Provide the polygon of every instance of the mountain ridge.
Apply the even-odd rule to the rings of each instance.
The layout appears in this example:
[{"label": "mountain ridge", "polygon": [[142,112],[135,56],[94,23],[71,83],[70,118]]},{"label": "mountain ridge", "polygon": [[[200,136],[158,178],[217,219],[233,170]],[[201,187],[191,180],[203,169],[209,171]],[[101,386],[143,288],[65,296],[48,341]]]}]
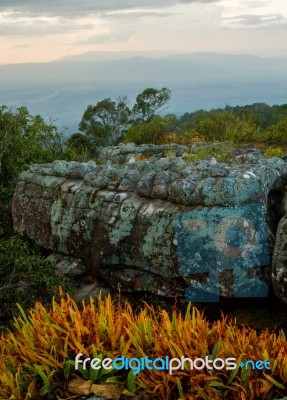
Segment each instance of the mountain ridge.
[{"label": "mountain ridge", "polygon": [[[191,112],[201,108],[208,109],[221,107],[226,104],[235,105],[251,104],[257,102],[264,102],[268,104],[279,104],[286,103],[287,81],[287,58],[265,57],[250,55],[239,55],[219,53],[207,53],[201,52],[160,56],[152,58],[135,53],[126,58],[123,52],[120,59],[79,61],[69,59],[52,61],[45,63],[33,63],[0,65],[0,104],[17,107],[23,105],[27,106],[31,113],[43,115],[46,119],[59,120],[60,126],[67,126],[69,133],[75,131],[85,109],[90,104],[95,104],[104,98],[116,98],[122,95],[126,95],[133,101],[138,93],[148,87],[167,87],[172,90],[169,112],[180,113]],[[83,60],[83,55],[79,55],[76,59]]]}]

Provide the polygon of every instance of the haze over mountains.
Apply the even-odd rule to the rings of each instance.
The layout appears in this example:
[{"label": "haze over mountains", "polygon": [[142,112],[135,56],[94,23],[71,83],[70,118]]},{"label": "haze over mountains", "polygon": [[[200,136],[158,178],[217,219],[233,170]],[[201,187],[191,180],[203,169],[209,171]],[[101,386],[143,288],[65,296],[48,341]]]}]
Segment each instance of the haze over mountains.
[{"label": "haze over mountains", "polygon": [[126,95],[133,101],[138,93],[148,87],[160,88],[165,86],[172,90],[172,97],[167,112],[175,113],[179,115],[202,108],[207,109],[223,107],[227,104],[234,106],[263,102],[271,105],[287,103],[287,58],[273,57],[268,58],[248,55],[237,55],[209,53],[174,54],[158,53],[114,52],[92,52],[74,56],[65,57],[48,63],[35,63],[0,65],[0,104],[17,107],[25,105],[32,114],[41,114],[47,121],[52,120],[60,128],[67,127],[66,134],[75,132],[86,107],[108,97],[115,99],[119,96]]}]

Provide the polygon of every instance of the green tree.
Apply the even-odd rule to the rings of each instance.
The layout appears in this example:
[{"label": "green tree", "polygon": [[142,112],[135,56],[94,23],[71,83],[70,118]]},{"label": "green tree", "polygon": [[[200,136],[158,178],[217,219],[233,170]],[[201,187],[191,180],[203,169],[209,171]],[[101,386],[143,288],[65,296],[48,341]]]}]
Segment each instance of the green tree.
[{"label": "green tree", "polygon": [[161,138],[164,134],[168,132],[169,118],[158,116],[160,115],[153,115],[148,121],[136,123],[129,128],[125,137],[125,142],[133,142],[137,144],[150,143],[159,144]]},{"label": "green tree", "polygon": [[65,144],[67,147],[67,152],[70,152],[71,156],[73,160],[77,160],[83,162],[87,161],[95,156],[96,150],[96,148],[94,144],[92,139],[88,136],[81,133],[74,133],[66,140]]},{"label": "green tree", "polygon": [[115,144],[122,138],[129,120],[130,112],[128,105],[127,106],[128,101],[127,97],[120,97],[117,101],[113,101],[109,98],[103,100],[97,103],[96,106],[89,105],[85,111],[79,126],[79,130],[89,137],[96,146],[109,145]]},{"label": "green tree", "polygon": [[13,110],[4,105],[0,107],[0,185],[8,186],[14,183],[19,173],[26,168],[32,163],[43,163],[52,161],[56,158],[63,154],[63,145],[62,134],[58,132],[55,126],[45,122],[41,116],[32,116],[29,112],[26,107],[21,107]]},{"label": "green tree", "polygon": [[259,136],[259,132],[252,113],[242,113],[241,116],[233,114],[225,110],[217,109],[209,112],[207,117],[200,121],[198,123],[195,129],[198,134],[205,137],[206,140],[216,140],[223,141],[227,140],[240,141],[256,140]]},{"label": "green tree", "polygon": [[145,122],[149,120],[155,113],[162,111],[166,108],[167,104],[171,97],[171,91],[165,87],[160,89],[151,88],[147,88],[136,97],[136,101],[133,107],[132,112],[133,120]]},{"label": "green tree", "polygon": [[277,144],[287,144],[287,115],[285,115],[275,124],[266,132],[265,137],[266,141]]},{"label": "green tree", "polygon": [[193,113],[187,114],[189,113],[185,113],[181,118],[180,116],[179,123],[180,131],[183,133],[194,132],[198,126],[200,122],[206,120],[209,116],[209,112],[204,110],[198,110]]}]

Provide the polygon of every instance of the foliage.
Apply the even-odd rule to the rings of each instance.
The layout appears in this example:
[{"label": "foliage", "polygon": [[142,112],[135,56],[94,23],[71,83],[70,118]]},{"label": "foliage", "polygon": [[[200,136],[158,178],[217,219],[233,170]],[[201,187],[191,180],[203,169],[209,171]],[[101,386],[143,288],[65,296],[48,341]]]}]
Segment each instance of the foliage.
[{"label": "foliage", "polygon": [[17,235],[8,238],[0,240],[0,315],[2,320],[6,320],[11,317],[17,311],[16,302],[21,303],[24,308],[32,307],[36,300],[40,300],[46,303],[51,300],[59,285],[62,281],[56,276],[54,264],[45,260],[45,258],[40,256],[36,249],[32,248],[27,241]]},{"label": "foliage", "polygon": [[168,120],[165,118],[158,115],[155,115],[148,120],[150,121],[137,123],[130,127],[127,132],[125,138],[125,142],[132,142],[137,144],[150,143],[158,144],[161,143],[162,136],[167,133],[168,125]]},{"label": "foliage", "polygon": [[178,123],[177,130],[183,134],[193,134],[197,133],[206,137],[206,140],[233,140],[236,142],[242,142],[254,141],[267,142],[281,144],[286,144],[286,128],[287,104],[270,106],[264,103],[255,103],[251,105],[230,107],[228,104],[224,109],[220,108],[209,111],[203,110],[199,110],[192,113],[186,113],[178,119]]},{"label": "foliage", "polygon": [[72,158],[75,161],[85,162],[93,158],[94,158],[97,153],[97,148],[93,140],[88,136],[81,133],[74,133],[67,139],[65,143],[67,147],[67,151],[71,152]]},{"label": "foliage", "polygon": [[127,104],[128,100],[127,97],[120,97],[117,101],[113,101],[109,98],[103,100],[97,103],[95,106],[89,105],[85,111],[79,126],[80,131],[87,135],[94,145],[98,146],[105,145],[110,145],[115,143],[121,139],[128,122],[130,114],[130,111]]},{"label": "foliage", "polygon": [[265,359],[270,361],[271,370],[262,370],[239,368],[232,370],[200,370],[192,369],[186,364],[185,370],[175,370],[171,376],[168,371],[142,370],[133,382],[128,371],[112,371],[113,377],[122,380],[130,390],[151,395],[154,399],[178,399],[179,397],[187,399],[251,399],[255,400],[278,397],[287,393],[286,389],[287,377],[287,343],[283,331],[277,334],[266,331],[259,333],[247,327],[239,327],[232,321],[228,322],[224,316],[216,322],[209,323],[197,309],[188,307],[185,316],[175,309],[171,316],[165,311],[160,309],[156,311],[146,303],[137,314],[127,302],[124,306],[112,302],[110,296],[99,300],[96,307],[91,297],[89,305],[84,304],[81,311],[69,296],[57,302],[53,300],[52,307],[48,310],[38,301],[28,315],[20,309],[22,315],[14,320],[15,332],[5,333],[0,341],[0,397],[5,398],[15,398],[19,400],[31,397],[37,398],[37,394],[51,391],[58,384],[53,377],[60,372],[69,379],[73,371],[67,369],[67,364],[80,352],[86,357],[96,354],[112,358],[124,355],[129,358],[147,356],[151,359],[168,356],[171,358],[184,356],[193,359],[206,356],[223,358],[234,357],[239,363],[245,359],[256,360]]},{"label": "foliage", "polygon": [[262,154],[266,157],[282,157],[284,153],[282,147],[278,146],[276,147],[269,146],[269,148]]},{"label": "foliage", "polygon": [[148,88],[144,90],[144,91],[137,95],[135,103],[132,110],[133,119],[137,121],[145,122],[150,120],[150,118],[154,116],[156,112],[162,111],[166,106],[167,102],[169,101],[171,96],[171,91],[165,87],[159,90],[154,88]]},{"label": "foliage", "polygon": [[4,237],[8,237],[12,235],[13,233],[12,223],[11,206],[11,200],[13,195],[14,189],[13,187],[4,187],[0,185],[0,240]]},{"label": "foliage", "polygon": [[287,115],[286,115],[282,118],[268,130],[266,131],[265,136],[265,141],[266,141],[270,143],[283,144],[287,145]]},{"label": "foliage", "polygon": [[274,125],[282,118],[287,115],[287,105],[276,105],[270,106],[264,103],[255,103],[251,105],[239,106],[232,107],[226,105],[225,110],[233,114],[241,116],[247,115],[253,117],[254,121],[261,131],[267,130],[273,125]]},{"label": "foliage", "polygon": [[259,133],[255,124],[252,118],[241,118],[230,113],[226,111],[219,110],[215,110],[210,112],[208,116],[203,120],[199,121],[198,125],[196,126],[195,130],[200,136],[204,136],[208,140],[219,140],[221,141],[232,140],[236,142],[241,141],[252,140],[257,139]]},{"label": "foliage", "polygon": [[45,123],[41,116],[32,116],[29,112],[26,107],[20,107],[13,111],[6,106],[0,106],[0,185],[12,185],[21,171],[27,168],[32,163],[41,163],[50,162],[62,155],[63,151],[62,135],[57,130],[55,126]]},{"label": "foliage", "polygon": [[[125,135],[129,128],[140,129],[154,118],[156,113],[163,110],[170,98],[170,90],[166,88],[158,89],[148,88],[137,95],[135,103],[131,109],[128,106],[129,101],[126,96],[118,98],[117,101],[113,101],[109,98],[100,101],[95,106],[89,105],[85,111],[79,126],[79,130],[88,137],[90,143],[78,134],[74,134],[68,142],[68,146],[74,147],[80,144],[80,148],[85,151],[90,147],[95,151],[98,146],[105,146],[117,144]],[[170,115],[168,119],[170,124],[174,121]],[[135,132],[128,134],[132,136],[137,136]],[[155,126],[151,124],[151,130]],[[143,134],[145,137],[147,134]]]},{"label": "foliage", "polygon": [[98,146],[115,145],[122,139],[126,142],[163,144],[167,143],[192,144],[194,136],[209,141],[232,141],[240,143],[249,141],[281,144],[287,144],[286,133],[287,104],[270,106],[264,103],[255,103],[251,105],[220,108],[208,111],[200,109],[192,113],[185,113],[179,119],[174,113],[159,117],[158,113],[163,111],[171,97],[171,91],[165,87],[160,89],[148,88],[137,95],[134,105],[129,109],[127,96],[114,101],[109,98],[102,100],[94,106],[88,106],[79,125],[80,131],[89,138],[90,143],[79,134],[73,134],[69,145],[74,151],[78,148],[83,157],[91,158],[96,151]]}]

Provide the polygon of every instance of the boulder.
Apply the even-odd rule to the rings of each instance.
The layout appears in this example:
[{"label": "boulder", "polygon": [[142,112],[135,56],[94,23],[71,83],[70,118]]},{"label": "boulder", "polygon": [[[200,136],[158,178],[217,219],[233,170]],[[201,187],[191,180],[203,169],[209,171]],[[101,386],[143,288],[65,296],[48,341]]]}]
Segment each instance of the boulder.
[{"label": "boulder", "polygon": [[[193,301],[217,301],[220,297],[262,297],[267,296],[271,275],[270,267],[276,226],[280,217],[274,205],[282,200],[287,174],[287,164],[280,158],[265,158],[253,149],[237,152],[229,162],[221,163],[210,160],[202,160],[192,163],[184,160],[184,153],[191,150],[185,146],[173,145],[162,146],[129,144],[103,149],[100,156],[103,164],[55,161],[51,164],[34,165],[20,175],[13,200],[13,218],[15,230],[23,232],[42,247],[81,260],[87,272],[104,279],[112,289],[119,286],[125,291],[147,291],[169,297],[179,295]],[[287,275],[286,268],[280,267],[277,255],[277,267],[273,267],[273,280],[276,292],[283,299],[287,299],[282,290]],[[276,254],[285,252],[277,243]]]}]

